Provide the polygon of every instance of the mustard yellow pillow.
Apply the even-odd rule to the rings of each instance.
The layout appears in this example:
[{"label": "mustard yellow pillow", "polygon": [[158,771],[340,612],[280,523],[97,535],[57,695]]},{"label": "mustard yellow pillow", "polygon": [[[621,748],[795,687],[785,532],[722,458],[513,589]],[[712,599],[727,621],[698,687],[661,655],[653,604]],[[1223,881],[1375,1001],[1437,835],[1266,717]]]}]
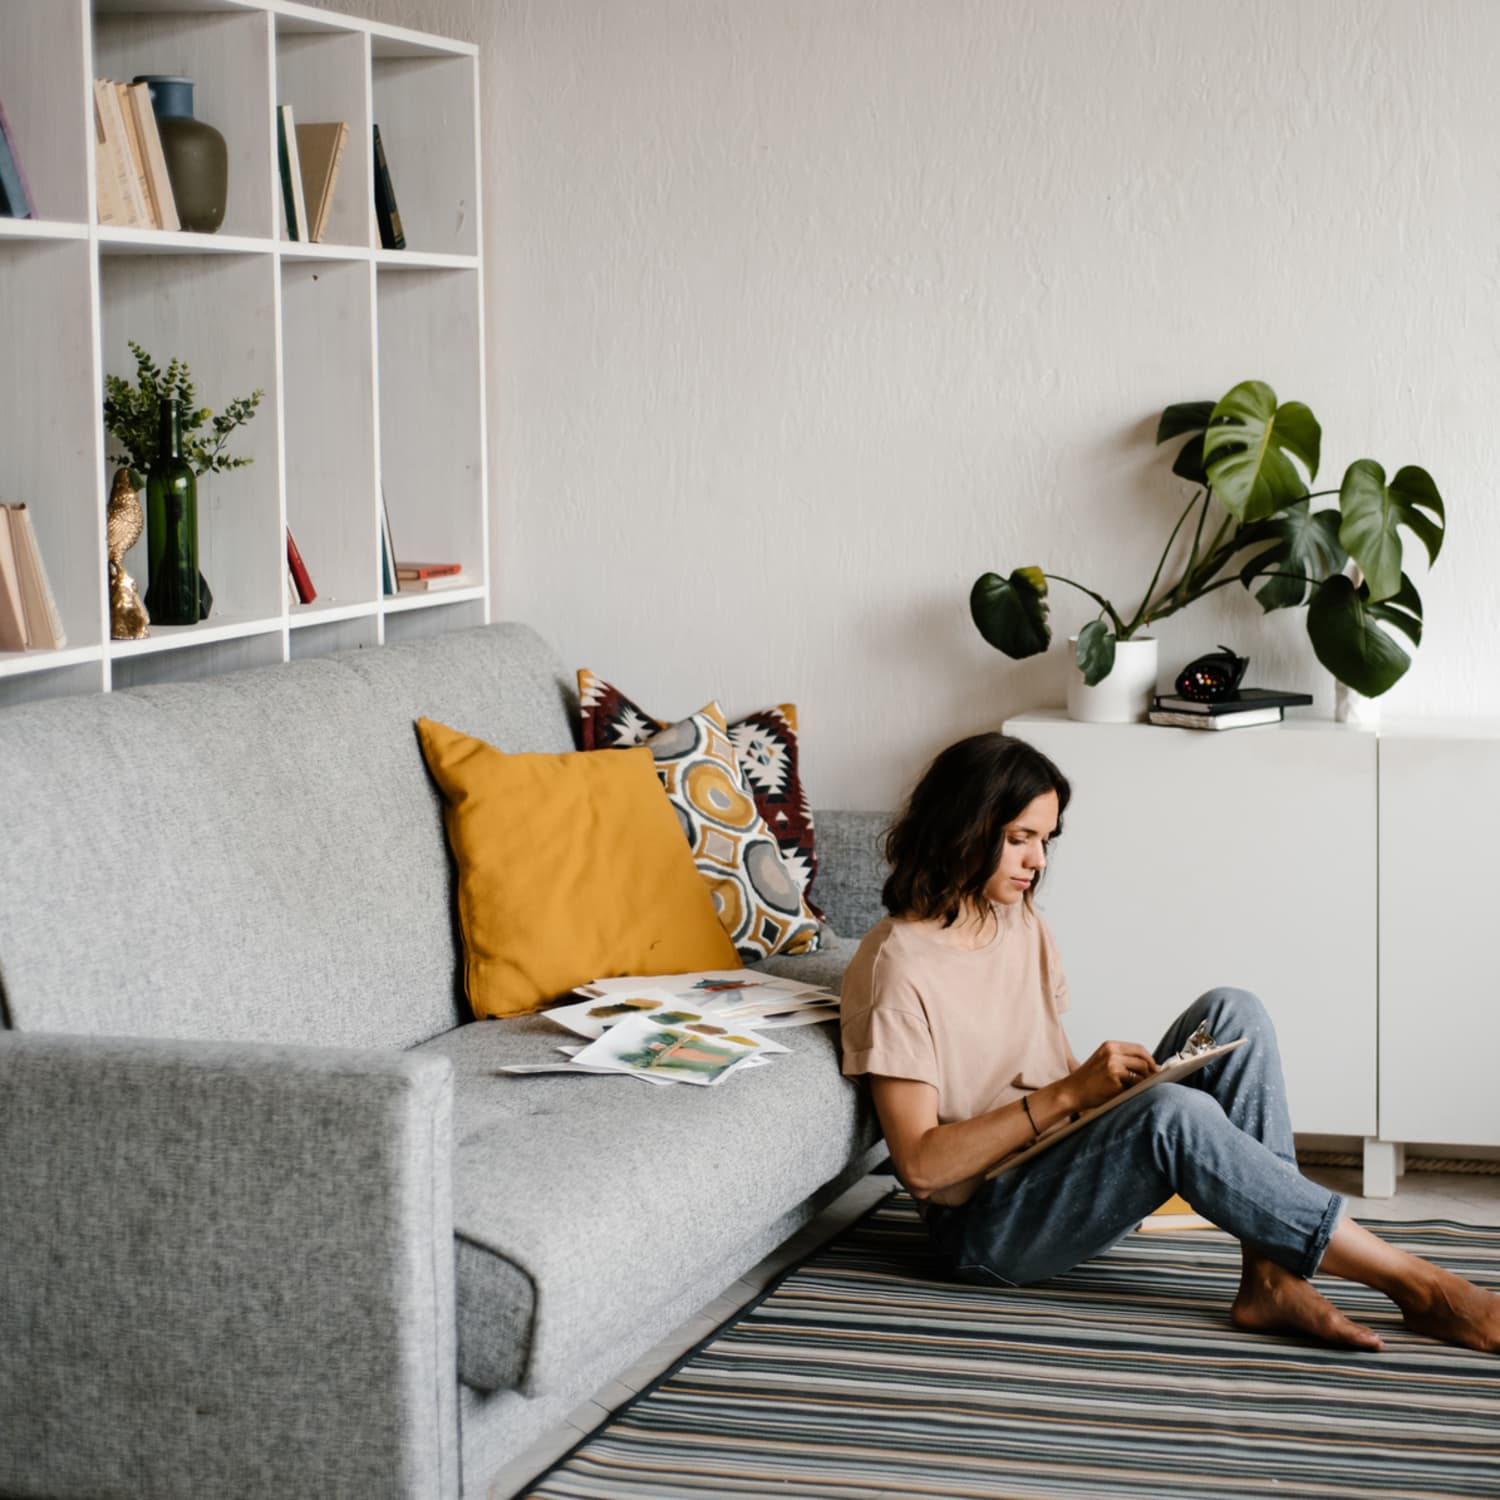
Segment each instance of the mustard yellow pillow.
[{"label": "mustard yellow pillow", "polygon": [[458,866],[459,914],[465,950],[465,989],[476,1018],[529,1013],[597,977],[737,968],[740,963],[645,748],[610,753],[510,754],[436,722],[420,718],[417,727],[427,765],[444,796],[446,832]]}]

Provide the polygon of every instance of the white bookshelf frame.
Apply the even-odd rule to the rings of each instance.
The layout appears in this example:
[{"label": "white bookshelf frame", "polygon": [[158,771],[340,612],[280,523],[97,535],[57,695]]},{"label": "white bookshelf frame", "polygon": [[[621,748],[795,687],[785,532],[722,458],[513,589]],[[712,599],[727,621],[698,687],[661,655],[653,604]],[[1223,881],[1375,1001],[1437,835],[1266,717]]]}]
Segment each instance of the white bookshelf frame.
[{"label": "white bookshelf frame", "polygon": [[[490,590],[477,46],[281,0],[7,0],[0,12],[0,91],[41,217],[0,220],[0,291],[14,335],[0,373],[0,500],[28,504],[69,640],[63,649],[0,653],[0,704],[162,681],[489,622]],[[211,618],[193,627],[155,627],[143,642],[110,640],[104,511],[113,467],[101,412],[105,373],[132,376],[131,337],[160,361],[187,359],[202,401],[216,410],[259,385],[265,396],[253,421],[233,435],[230,450],[254,456],[250,467],[199,477],[200,556],[215,599]],[[231,158],[226,222],[212,235],[97,225],[91,78],[181,72],[199,81],[194,112],[224,133]],[[283,238],[274,107],[290,102],[298,120],[348,119],[350,131],[323,244]],[[381,586],[380,503],[384,491],[402,556],[460,561],[471,586],[386,597]],[[409,249],[381,249],[373,206],[370,126],[380,124]],[[319,595],[310,605],[287,601],[283,539],[290,525]],[[142,594],[146,588],[144,539],[125,561]]]}]

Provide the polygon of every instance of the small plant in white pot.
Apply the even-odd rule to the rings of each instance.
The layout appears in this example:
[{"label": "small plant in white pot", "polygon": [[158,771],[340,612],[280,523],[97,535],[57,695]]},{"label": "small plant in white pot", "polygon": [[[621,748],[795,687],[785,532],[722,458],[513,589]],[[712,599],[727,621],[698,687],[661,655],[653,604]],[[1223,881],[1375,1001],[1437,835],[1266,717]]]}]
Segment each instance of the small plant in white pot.
[{"label": "small plant in white pot", "polygon": [[[1154,640],[1149,647],[1149,678],[1135,677],[1116,704],[1087,705],[1080,695],[1126,669],[1126,655],[1149,638],[1148,627],[1214,591],[1238,582],[1254,593],[1263,610],[1307,606],[1306,627],[1316,657],[1338,682],[1371,699],[1384,693],[1409,670],[1411,657],[1391,632],[1400,632],[1415,648],[1422,638],[1422,601],[1403,566],[1403,527],[1423,545],[1429,566],[1436,561],[1445,533],[1444,504],[1429,473],[1407,465],[1390,478],[1374,459],[1357,459],[1348,466],[1338,489],[1312,490],[1320,459],[1321,427],[1307,405],[1279,402],[1269,385],[1254,380],[1236,385],[1220,400],[1173,404],[1161,414],[1156,442],[1188,437],[1171,470],[1197,487],[1171,532],[1141,601],[1129,616],[1092,588],[1033,566],[979,576],[971,589],[970,606],[975,625],[989,644],[1017,660],[1048,649],[1048,581],[1066,584],[1094,600],[1099,612],[1076,637],[1077,693],[1069,692],[1074,717],[1143,718],[1155,676]],[[1161,582],[1179,537],[1191,520],[1192,541],[1173,579]],[[1325,497],[1337,497],[1334,505],[1316,506]]]}]

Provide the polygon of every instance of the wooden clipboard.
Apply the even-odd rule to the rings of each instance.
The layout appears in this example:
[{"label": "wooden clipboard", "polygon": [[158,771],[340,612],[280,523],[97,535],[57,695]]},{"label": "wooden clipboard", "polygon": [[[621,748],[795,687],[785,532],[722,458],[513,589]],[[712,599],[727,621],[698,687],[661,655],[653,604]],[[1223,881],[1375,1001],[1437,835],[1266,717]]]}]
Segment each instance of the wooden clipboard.
[{"label": "wooden clipboard", "polygon": [[1188,1057],[1163,1064],[1156,1073],[1151,1074],[1104,1103],[1092,1107],[1051,1130],[1025,1148],[1008,1156],[984,1173],[986,1179],[993,1179],[1043,1152],[1114,1108],[1139,1096],[1143,1092],[1163,1083],[1178,1081],[1246,1043],[1250,1039],[1242,1037],[1233,1042],[1213,1047]]}]

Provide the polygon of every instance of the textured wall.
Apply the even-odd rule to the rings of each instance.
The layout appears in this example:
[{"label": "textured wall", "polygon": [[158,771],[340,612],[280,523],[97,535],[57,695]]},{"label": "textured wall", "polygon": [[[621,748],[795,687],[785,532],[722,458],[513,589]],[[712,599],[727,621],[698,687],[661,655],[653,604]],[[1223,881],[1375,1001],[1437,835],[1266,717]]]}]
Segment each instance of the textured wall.
[{"label": "textured wall", "polygon": [[[1484,0],[981,0],[508,0],[341,0],[341,7],[483,44],[491,427],[498,612],[522,618],[661,713],[687,713],[714,695],[732,712],[790,696],[802,707],[807,776],[819,802],[883,808],[942,743],[1022,708],[1061,701],[1061,654],[1013,664],[981,643],[966,614],[973,576],[1034,561],[1133,606],[1185,494],[1150,438],[1167,401],[1210,397],[1252,375],[1313,406],[1324,424],[1325,480],[1358,456],[1429,467],[1448,499],[1452,545],[1423,589],[1429,636],[1386,715],[1500,715],[1489,568],[1500,562],[1500,513],[1488,491],[1497,467],[1497,325],[1500,8]],[[1252,679],[1332,694],[1296,612],[1266,618],[1236,585],[1162,626],[1164,674],[1223,639],[1253,656]],[[1081,595],[1053,591],[1059,637],[1089,618]]]}]

